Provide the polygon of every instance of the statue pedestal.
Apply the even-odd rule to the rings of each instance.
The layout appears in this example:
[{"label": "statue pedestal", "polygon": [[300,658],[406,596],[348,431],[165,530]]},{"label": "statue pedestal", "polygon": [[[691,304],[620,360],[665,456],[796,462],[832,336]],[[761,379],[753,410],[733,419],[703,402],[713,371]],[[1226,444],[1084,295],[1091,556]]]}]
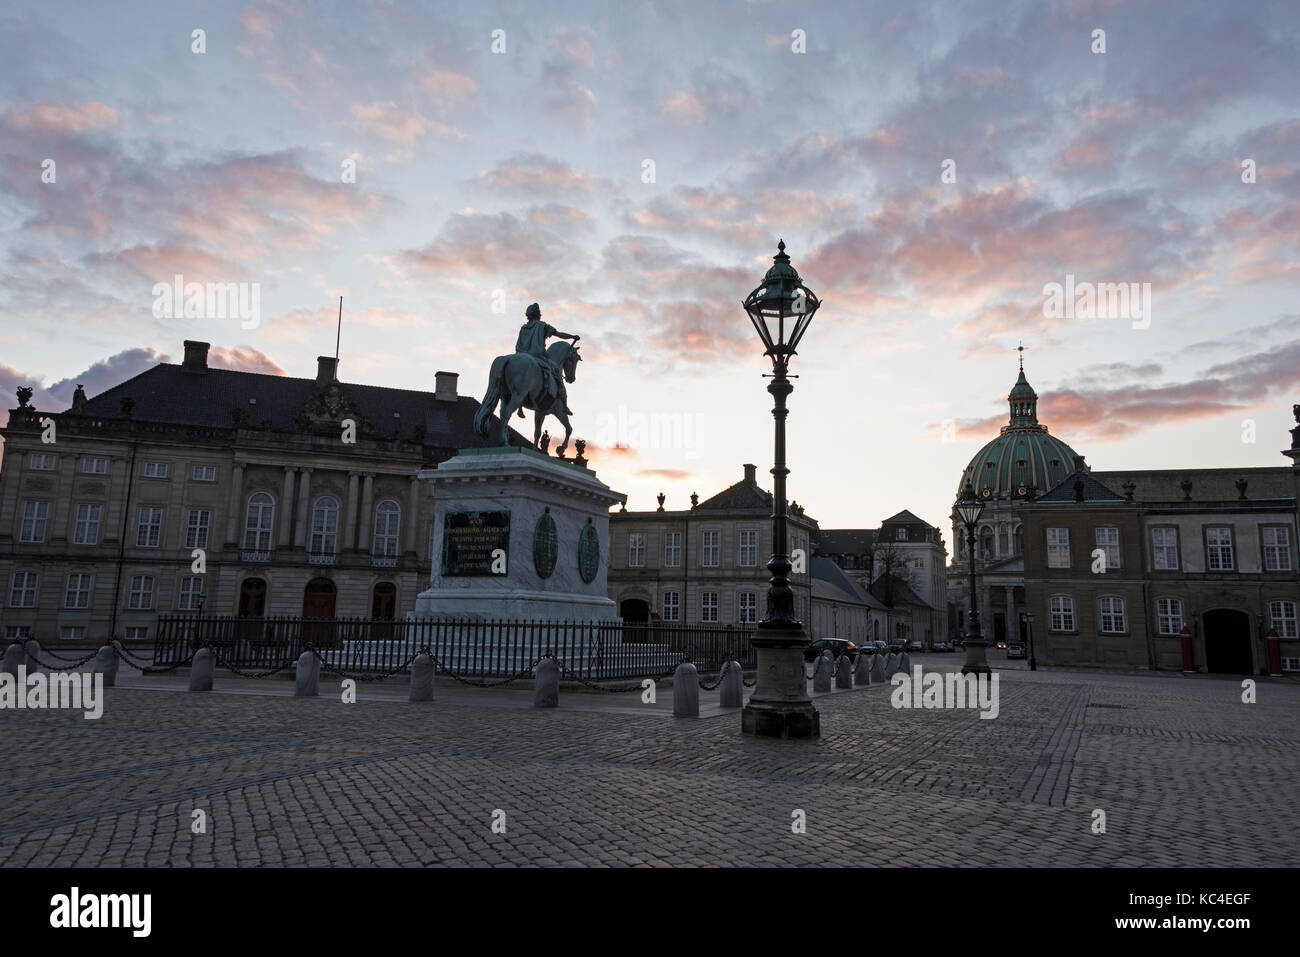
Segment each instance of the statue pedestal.
[{"label": "statue pedestal", "polygon": [[625,498],[601,482],[591,470],[522,446],[463,450],[450,460],[417,473],[436,501],[431,586],[416,598],[415,617],[496,618],[579,621],[616,619],[617,605],[608,597],[609,507]]}]

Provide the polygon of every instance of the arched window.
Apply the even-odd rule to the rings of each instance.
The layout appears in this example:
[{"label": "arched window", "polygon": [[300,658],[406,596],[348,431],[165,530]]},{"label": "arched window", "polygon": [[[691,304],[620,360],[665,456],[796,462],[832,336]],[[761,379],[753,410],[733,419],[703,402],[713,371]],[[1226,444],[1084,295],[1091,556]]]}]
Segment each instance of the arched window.
[{"label": "arched window", "polygon": [[337,544],[339,509],[338,501],[331,496],[322,496],[315,501],[312,511],[311,537],[309,547],[309,554],[315,556],[335,556],[338,550]]},{"label": "arched window", "polygon": [[1006,555],[1010,554],[1010,528],[1006,525],[999,526],[998,541],[998,551],[999,555]]},{"label": "arched window", "polygon": [[274,498],[266,492],[257,492],[250,496],[247,506],[243,550],[249,552],[268,553],[271,549],[272,533],[274,514]]},{"label": "arched window", "polygon": [[1023,542],[1023,526],[1017,524],[1014,534],[1015,547],[1014,554],[1018,555],[1022,555],[1024,551]]},{"label": "arched window", "polygon": [[992,529],[988,526],[984,526],[981,530],[980,537],[980,554],[983,559],[988,560],[994,558],[994,537]]},{"label": "arched window", "polygon": [[380,558],[396,558],[398,554],[400,522],[400,506],[392,500],[384,500],[376,506],[374,521],[374,532],[372,540],[372,556]]}]

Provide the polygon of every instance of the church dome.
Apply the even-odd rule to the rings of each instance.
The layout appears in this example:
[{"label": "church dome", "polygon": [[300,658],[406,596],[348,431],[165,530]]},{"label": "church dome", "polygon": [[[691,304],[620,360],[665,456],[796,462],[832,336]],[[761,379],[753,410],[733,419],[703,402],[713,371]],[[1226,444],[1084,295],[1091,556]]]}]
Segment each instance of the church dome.
[{"label": "church dome", "polygon": [[1033,489],[1039,495],[1055,486],[1075,470],[1077,454],[1069,445],[1050,434],[1045,426],[1039,424],[1036,411],[1037,395],[1025,378],[1022,361],[1019,378],[1008,396],[1010,411],[1009,424],[974,456],[964,471],[958,486],[959,497],[968,480],[984,500],[1023,498]]}]

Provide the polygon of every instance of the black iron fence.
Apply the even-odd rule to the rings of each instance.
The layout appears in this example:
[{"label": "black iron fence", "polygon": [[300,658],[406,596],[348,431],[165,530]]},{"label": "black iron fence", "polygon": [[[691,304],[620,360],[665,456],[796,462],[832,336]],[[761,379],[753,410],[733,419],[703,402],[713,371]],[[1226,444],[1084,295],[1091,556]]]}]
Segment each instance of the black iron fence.
[{"label": "black iron fence", "polygon": [[719,670],[727,659],[737,660],[745,670],[757,667],[749,628],[694,626],[638,622],[573,621],[569,622],[508,619],[401,619],[269,617],[254,618],[179,616],[159,618],[154,651],[154,667],[167,668],[185,662],[197,647],[212,647],[221,665],[254,670],[273,670],[294,661],[305,649],[315,648],[329,670],[346,673],[389,673],[408,669],[411,658],[427,649],[443,672],[460,676],[505,677],[529,673],[541,657],[554,656],[568,673],[592,681],[655,677],[668,674],[683,660],[693,662],[701,675]]}]

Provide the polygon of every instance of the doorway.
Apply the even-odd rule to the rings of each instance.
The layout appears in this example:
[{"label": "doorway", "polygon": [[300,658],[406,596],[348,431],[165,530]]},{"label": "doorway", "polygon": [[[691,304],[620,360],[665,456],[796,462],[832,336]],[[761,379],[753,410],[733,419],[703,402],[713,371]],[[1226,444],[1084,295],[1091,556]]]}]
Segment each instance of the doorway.
[{"label": "doorway", "polygon": [[1250,620],[1246,613],[1229,609],[1217,609],[1205,612],[1203,617],[1205,641],[1206,667],[1208,672],[1238,675],[1253,675]]},{"label": "doorway", "polygon": [[645,642],[649,640],[648,630],[644,626],[649,623],[650,614],[649,603],[642,599],[626,599],[621,602],[619,607],[620,615],[625,623],[624,634],[624,642]]},{"label": "doorway", "polygon": [[[309,582],[304,589],[304,595],[302,617],[306,619],[333,619],[335,615],[337,593],[334,583],[327,579],[317,578]],[[303,629],[303,638],[308,644],[323,647],[331,645],[334,636],[332,623],[311,624],[304,622]]]}]

